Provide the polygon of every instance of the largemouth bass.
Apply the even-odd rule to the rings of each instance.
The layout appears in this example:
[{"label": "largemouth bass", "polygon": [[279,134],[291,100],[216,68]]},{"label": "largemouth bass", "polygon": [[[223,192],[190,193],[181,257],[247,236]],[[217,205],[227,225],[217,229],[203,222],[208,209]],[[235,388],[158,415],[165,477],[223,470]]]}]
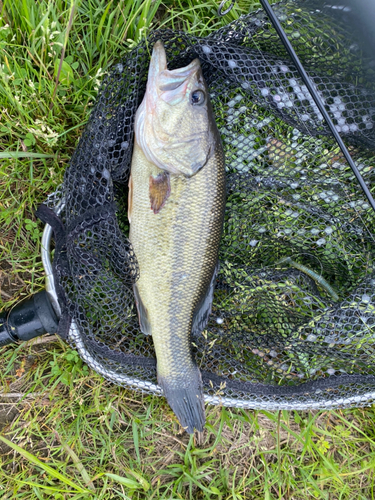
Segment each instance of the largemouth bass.
[{"label": "largemouth bass", "polygon": [[169,404],[184,428],[191,434],[195,429],[202,431],[205,421],[204,401],[201,375],[191,353],[191,334],[199,334],[206,326],[211,309],[225,205],[225,179],[224,156],[218,131],[215,123],[207,89],[198,58],[182,69],[168,70],[164,45],[159,41],[154,46],[150,64],[146,93],[135,117],[135,138],[129,185],[129,205],[130,239],[139,265],[140,277],[134,288],[141,330],[146,334],[152,334],[157,360],[158,381]]}]

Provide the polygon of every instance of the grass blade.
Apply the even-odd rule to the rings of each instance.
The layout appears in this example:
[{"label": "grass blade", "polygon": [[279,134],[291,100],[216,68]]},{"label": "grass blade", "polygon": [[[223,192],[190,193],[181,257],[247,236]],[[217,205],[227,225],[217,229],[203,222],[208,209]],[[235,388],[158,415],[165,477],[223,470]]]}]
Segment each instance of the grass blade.
[{"label": "grass blade", "polygon": [[96,489],[90,477],[78,456],[75,453],[69,446],[68,444],[63,442],[57,432],[55,430],[55,435],[56,437],[60,442],[62,446],[66,452],[70,457],[74,463],[77,469],[80,473],[85,483],[91,491],[96,491]]},{"label": "grass blade", "polygon": [[137,482],[137,481],[126,478],[123,477],[115,474],[109,473],[105,473],[104,475],[131,489],[138,489],[142,488],[142,485]]},{"label": "grass blade", "polygon": [[70,486],[80,493],[89,493],[89,490],[79,487],[76,483],[60,473],[51,467],[45,464],[35,456],[30,453],[22,448],[11,441],[0,435],[0,440],[8,446],[19,453],[25,458],[34,464],[41,468],[47,473],[56,479],[57,479]]},{"label": "grass blade", "polygon": [[136,422],[134,421],[133,420],[132,425],[133,437],[134,445],[136,453],[137,459],[138,464],[141,464],[139,448],[139,442],[138,427]]},{"label": "grass blade", "polygon": [[60,60],[59,66],[57,72],[55,85],[49,109],[51,110],[54,106],[54,102],[58,86],[61,72],[64,60],[67,43],[68,43],[69,35],[73,22],[74,16],[77,9],[74,1],[72,1],[69,20],[65,35],[64,43]]},{"label": "grass blade", "polygon": [[8,159],[29,158],[51,158],[55,157],[55,155],[39,153],[31,152],[19,152],[3,151],[5,152],[0,152],[0,159]]},{"label": "grass blade", "polygon": [[112,4],[112,0],[108,3],[108,4],[99,23],[97,30],[96,45],[99,50],[100,48],[100,40],[102,33],[103,26],[105,21],[108,14],[108,12]]}]

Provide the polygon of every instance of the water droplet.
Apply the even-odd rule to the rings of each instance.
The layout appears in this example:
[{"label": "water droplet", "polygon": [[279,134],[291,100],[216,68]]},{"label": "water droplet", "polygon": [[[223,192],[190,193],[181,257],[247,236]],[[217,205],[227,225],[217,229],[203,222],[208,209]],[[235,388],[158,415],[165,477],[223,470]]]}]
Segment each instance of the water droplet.
[{"label": "water droplet", "polygon": [[268,88],[263,88],[261,89],[261,93],[263,96],[267,96],[270,92]]},{"label": "water droplet", "polygon": [[259,241],[260,240],[256,240],[254,239],[250,241],[249,244],[250,246],[255,247]]},{"label": "water droplet", "polygon": [[223,324],[224,320],[224,319],[219,317],[217,318],[216,319],[217,324]]},{"label": "water droplet", "polygon": [[129,146],[129,142],[127,141],[125,141],[121,143],[121,149],[127,149]]},{"label": "water droplet", "polygon": [[237,65],[236,61],[235,61],[231,59],[229,60],[227,60],[228,66],[233,69],[233,67],[234,69]]},{"label": "water droplet", "polygon": [[204,46],[203,44],[202,49],[205,54],[209,54],[213,51],[212,50],[209,46],[205,45]]},{"label": "water droplet", "polygon": [[326,242],[327,241],[323,238],[320,239],[316,242],[318,246],[321,246],[325,244]]},{"label": "water droplet", "polygon": [[363,301],[361,302],[368,303],[372,300],[371,299],[370,296],[366,294],[363,294],[361,300]]}]

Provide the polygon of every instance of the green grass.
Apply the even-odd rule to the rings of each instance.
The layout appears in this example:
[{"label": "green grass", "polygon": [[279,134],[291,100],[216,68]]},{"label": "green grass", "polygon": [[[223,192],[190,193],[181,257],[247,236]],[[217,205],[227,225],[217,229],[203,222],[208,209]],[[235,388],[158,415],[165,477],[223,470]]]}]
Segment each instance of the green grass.
[{"label": "green grass", "polygon": [[[268,412],[208,407],[205,433],[191,437],[182,433],[172,412],[163,399],[128,391],[108,383],[87,367],[67,345],[52,337],[51,342],[33,343],[0,348],[0,382],[3,393],[0,399],[0,428],[2,432],[0,447],[0,498],[5,499],[198,499],[366,499],[374,498],[375,430],[373,408],[324,412]],[[169,27],[204,35],[234,19],[256,5],[255,1],[241,0],[223,20],[216,16],[218,1],[180,0],[110,1],[100,0],[66,1],[2,0],[0,26],[0,307],[5,310],[45,286],[40,256],[41,225],[32,212],[60,183],[96,97],[101,78],[112,64],[131,48],[154,27]]]}]

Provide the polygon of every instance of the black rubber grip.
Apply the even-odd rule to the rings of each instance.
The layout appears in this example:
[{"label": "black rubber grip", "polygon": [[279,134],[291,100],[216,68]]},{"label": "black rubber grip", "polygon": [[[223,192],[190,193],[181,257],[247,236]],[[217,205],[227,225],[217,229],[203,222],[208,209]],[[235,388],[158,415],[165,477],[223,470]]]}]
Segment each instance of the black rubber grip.
[{"label": "black rubber grip", "polygon": [[52,307],[47,293],[44,290],[34,295],[29,299],[20,303],[9,312],[2,313],[0,316],[0,346],[2,346],[19,341],[26,341],[38,336],[48,333],[52,334],[57,332],[58,324],[58,319]]}]

